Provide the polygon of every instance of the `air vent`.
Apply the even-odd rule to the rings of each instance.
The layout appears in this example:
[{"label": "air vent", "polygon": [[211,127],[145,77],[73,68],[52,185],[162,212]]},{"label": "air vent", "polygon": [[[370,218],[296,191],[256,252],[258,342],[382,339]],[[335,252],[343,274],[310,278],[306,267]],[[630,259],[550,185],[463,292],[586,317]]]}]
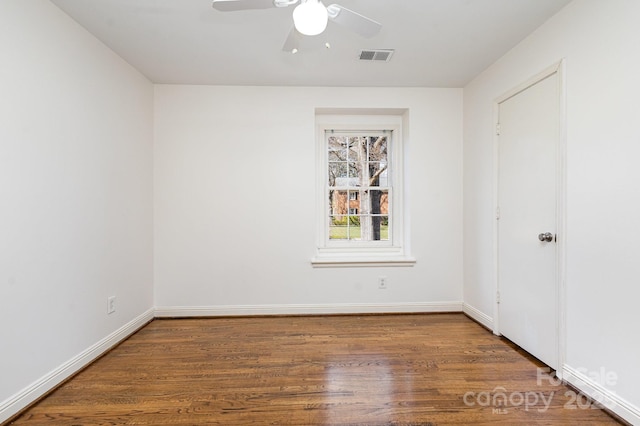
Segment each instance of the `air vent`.
[{"label": "air vent", "polygon": [[381,61],[388,62],[391,58],[392,54],[394,53],[394,49],[377,49],[375,50],[361,50],[360,53],[359,59],[365,61]]}]

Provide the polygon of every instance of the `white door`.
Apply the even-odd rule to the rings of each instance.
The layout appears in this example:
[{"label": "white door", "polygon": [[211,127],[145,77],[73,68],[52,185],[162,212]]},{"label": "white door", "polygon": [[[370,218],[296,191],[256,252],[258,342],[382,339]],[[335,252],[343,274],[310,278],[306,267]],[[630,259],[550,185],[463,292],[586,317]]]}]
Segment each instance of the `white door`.
[{"label": "white door", "polygon": [[556,243],[557,221],[557,183],[560,104],[558,73],[554,73],[499,103],[498,150],[498,249],[499,333],[503,335],[554,369],[558,367],[557,247]]}]

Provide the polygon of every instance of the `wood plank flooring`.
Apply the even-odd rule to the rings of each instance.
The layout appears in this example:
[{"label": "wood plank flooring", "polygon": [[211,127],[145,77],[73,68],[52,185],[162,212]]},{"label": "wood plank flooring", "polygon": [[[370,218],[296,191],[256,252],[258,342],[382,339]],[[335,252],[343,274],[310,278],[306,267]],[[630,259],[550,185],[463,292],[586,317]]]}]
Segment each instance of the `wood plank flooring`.
[{"label": "wood plank flooring", "polygon": [[418,425],[522,424],[602,425],[619,423],[599,409],[586,405],[586,400],[538,371],[542,365],[505,340],[495,336],[462,314],[419,315],[268,317],[155,320],[14,420],[14,425],[238,425],[259,424],[282,425]]}]

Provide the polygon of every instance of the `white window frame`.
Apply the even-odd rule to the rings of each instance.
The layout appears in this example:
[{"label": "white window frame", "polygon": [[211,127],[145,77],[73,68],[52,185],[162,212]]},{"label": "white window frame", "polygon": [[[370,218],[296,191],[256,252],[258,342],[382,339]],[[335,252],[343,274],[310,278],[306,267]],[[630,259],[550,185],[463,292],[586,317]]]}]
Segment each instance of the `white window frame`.
[{"label": "white window frame", "polygon": [[[404,167],[403,117],[399,115],[363,114],[316,114],[316,168],[317,186],[316,190],[317,210],[317,251],[311,262],[313,267],[401,266],[413,266],[416,260],[410,256],[409,247],[407,211],[405,203],[404,184],[406,171]],[[327,133],[332,131],[336,132],[361,131],[363,135],[370,131],[375,132],[388,131],[390,136],[389,156],[390,186],[388,205],[390,216],[389,241],[367,241],[333,240],[329,239],[329,218]]]}]

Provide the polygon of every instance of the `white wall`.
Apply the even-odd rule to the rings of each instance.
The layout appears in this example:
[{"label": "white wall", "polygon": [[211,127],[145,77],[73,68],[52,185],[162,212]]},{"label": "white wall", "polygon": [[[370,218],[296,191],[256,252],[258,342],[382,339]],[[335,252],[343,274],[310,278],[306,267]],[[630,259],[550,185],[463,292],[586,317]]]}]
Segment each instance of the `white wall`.
[{"label": "white wall", "polygon": [[[218,87],[159,85],[155,92],[155,298],[159,315],[186,314],[316,312],[461,309],[462,291],[462,93],[461,89],[299,88],[271,87]],[[410,112],[406,165],[408,169],[407,188],[411,221],[412,253],[418,261],[415,267],[313,269],[310,262],[316,251],[315,107],[323,108],[408,108]],[[378,290],[377,277],[388,277],[388,290]]]},{"label": "white wall", "polygon": [[[581,378],[579,373],[605,371],[617,374],[617,380],[604,384],[604,390],[620,398],[616,411],[639,423],[640,342],[637,330],[640,318],[637,302],[640,297],[640,225],[640,168],[637,163],[640,156],[640,24],[640,3],[636,0],[580,0],[574,1],[472,82],[464,90],[464,301],[490,318],[493,313],[494,277],[493,264],[493,140],[492,105],[495,98],[562,58],[566,59],[567,142],[567,214],[566,313],[567,327],[565,372],[570,380]],[[597,389],[598,380],[592,381],[585,388]]]},{"label": "white wall", "polygon": [[[153,87],[148,81],[47,0],[1,0],[0,6],[0,177],[0,422],[79,365],[100,342],[152,308],[152,186]],[[107,296],[117,295],[117,312],[106,315]]]}]

